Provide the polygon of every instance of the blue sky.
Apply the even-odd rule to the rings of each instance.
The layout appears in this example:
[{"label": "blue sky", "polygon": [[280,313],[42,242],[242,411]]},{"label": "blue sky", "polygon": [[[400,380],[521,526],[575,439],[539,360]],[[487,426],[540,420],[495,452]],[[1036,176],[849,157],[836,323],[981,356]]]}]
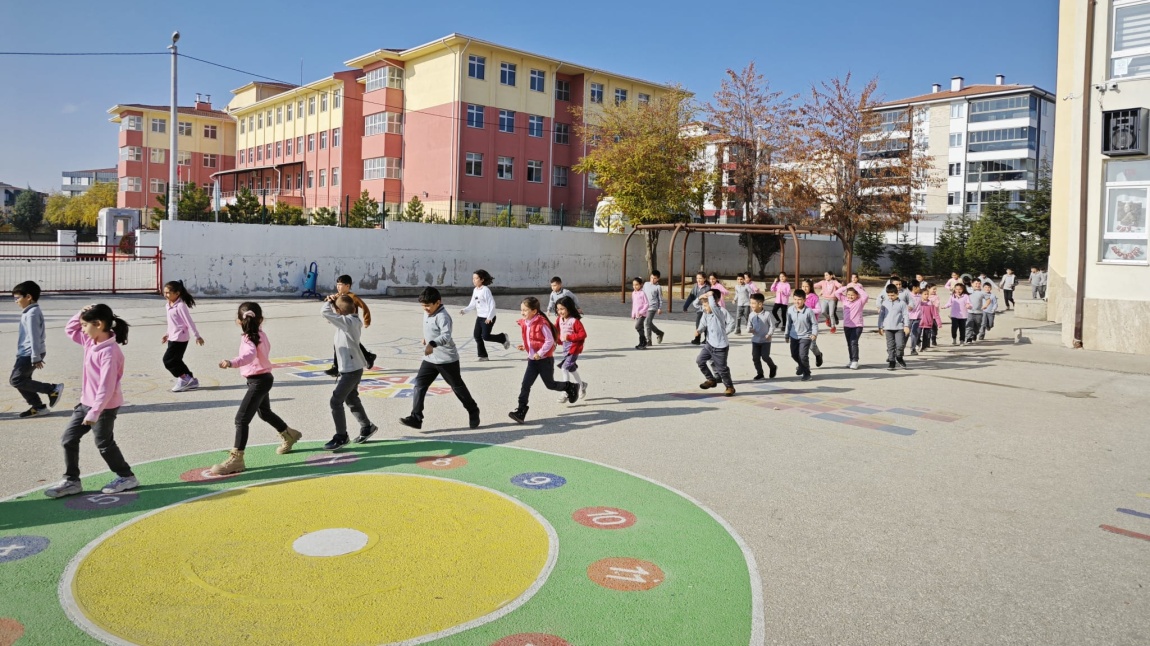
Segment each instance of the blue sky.
[{"label": "blue sky", "polygon": [[[719,2],[584,0],[561,12],[548,3],[279,1],[274,3],[204,1],[193,11],[185,3],[115,4],[59,0],[6,0],[0,51],[164,51],[173,30],[181,31],[180,52],[275,78],[298,83],[302,58],[304,81],[312,81],[344,68],[341,62],[378,48],[415,46],[454,31],[560,59],[651,80],[680,83],[708,101],[729,67],[739,69],[753,59],[775,88],[800,93],[813,82],[852,71],[859,80],[878,75],[882,94],[889,100],[928,92],[932,83],[948,84],[951,76],[964,76],[967,83],[992,83],[995,74],[1005,74],[1009,83],[1035,84],[1055,92],[1057,4],[1054,0],[967,0],[958,4],[933,0],[858,0]],[[0,56],[0,182],[58,191],[60,171],[116,165],[117,131],[105,111],[117,103],[168,103],[170,60],[166,57],[39,58]],[[181,59],[180,104],[190,104],[196,92],[211,94],[217,108],[227,103],[231,90],[249,82],[251,77]]]}]

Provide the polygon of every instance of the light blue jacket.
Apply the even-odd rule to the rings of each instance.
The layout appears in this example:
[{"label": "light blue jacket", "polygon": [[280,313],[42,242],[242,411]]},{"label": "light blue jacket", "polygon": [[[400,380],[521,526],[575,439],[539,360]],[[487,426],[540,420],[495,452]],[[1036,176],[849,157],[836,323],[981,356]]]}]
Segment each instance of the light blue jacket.
[{"label": "light blue jacket", "polygon": [[46,352],[46,336],[43,315],[38,303],[33,303],[27,307],[22,312],[18,330],[18,348],[17,357],[30,357],[33,363],[37,363],[43,360]]},{"label": "light blue jacket", "polygon": [[325,301],[320,312],[328,322],[337,328],[334,338],[334,344],[340,372],[346,373],[366,368],[366,361],[360,349],[360,340],[362,329],[362,322],[356,314],[344,315],[339,314],[333,307],[331,303]]},{"label": "light blue jacket", "polygon": [[813,310],[809,307],[805,307],[800,311],[793,305],[788,307],[787,314],[787,334],[789,338],[798,339],[805,339],[813,336],[817,336],[818,330],[818,326],[816,316]]},{"label": "light blue jacket", "polygon": [[[704,311],[697,330],[706,334],[706,343],[713,348],[723,349],[729,347],[729,334],[735,330],[736,322],[724,307],[719,307],[712,300],[710,314]],[[710,298],[710,295],[706,295],[701,298]]]},{"label": "light blue jacket", "polygon": [[441,304],[438,310],[431,314],[424,313],[423,326],[424,342],[436,344],[432,354],[424,356],[424,361],[434,364],[447,364],[459,361],[459,353],[452,336],[453,325],[452,320],[445,307]]}]

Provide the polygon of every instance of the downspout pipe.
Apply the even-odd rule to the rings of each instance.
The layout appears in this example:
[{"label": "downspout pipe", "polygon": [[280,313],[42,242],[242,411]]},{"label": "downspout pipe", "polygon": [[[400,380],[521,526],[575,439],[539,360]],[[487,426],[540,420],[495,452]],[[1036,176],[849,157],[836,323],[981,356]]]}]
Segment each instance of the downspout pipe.
[{"label": "downspout pipe", "polygon": [[1091,121],[1092,75],[1094,65],[1096,0],[1086,0],[1086,31],[1082,94],[1083,106],[1081,124],[1081,135],[1082,147],[1080,153],[1079,186],[1080,191],[1078,245],[1073,340],[1073,348],[1083,349],[1084,306],[1085,302],[1088,222],[1090,176],[1089,172]]}]

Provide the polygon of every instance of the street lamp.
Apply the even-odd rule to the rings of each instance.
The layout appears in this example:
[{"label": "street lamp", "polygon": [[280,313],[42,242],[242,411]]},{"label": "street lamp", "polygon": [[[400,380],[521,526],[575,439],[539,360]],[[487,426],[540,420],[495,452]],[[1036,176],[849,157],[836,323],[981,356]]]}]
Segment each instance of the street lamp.
[{"label": "street lamp", "polygon": [[171,52],[171,86],[169,130],[170,136],[170,145],[168,197],[168,220],[178,220],[178,114],[177,91],[177,68],[178,52],[176,44],[181,36],[178,31],[172,34],[171,44],[168,48]]}]

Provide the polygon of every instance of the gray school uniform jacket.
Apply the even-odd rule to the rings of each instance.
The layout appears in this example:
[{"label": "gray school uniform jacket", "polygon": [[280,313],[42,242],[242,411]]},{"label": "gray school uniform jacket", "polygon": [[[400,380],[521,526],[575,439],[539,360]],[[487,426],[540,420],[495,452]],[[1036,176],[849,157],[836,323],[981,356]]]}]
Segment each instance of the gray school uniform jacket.
[{"label": "gray school uniform jacket", "polygon": [[777,323],[777,321],[770,311],[764,307],[763,311],[756,313],[752,311],[749,316],[748,322],[749,330],[752,336],[751,343],[767,343],[771,341],[774,329]]},{"label": "gray school uniform jacket", "polygon": [[356,314],[341,315],[333,308],[331,303],[325,301],[321,309],[321,313],[326,320],[336,328],[333,342],[338,360],[338,366],[341,373],[352,372],[366,368],[366,361],[360,349],[360,340],[362,329],[362,322]]},{"label": "gray school uniform jacket", "polygon": [[650,282],[643,284],[642,290],[647,297],[649,305],[648,310],[649,312],[663,309],[663,303],[661,293],[661,285],[656,285]]},{"label": "gray school uniform jacket", "polygon": [[735,298],[735,303],[736,307],[750,306],[750,286],[745,284],[743,285],[738,285],[734,288]]},{"label": "gray school uniform jacket", "polygon": [[979,290],[979,291],[970,293],[969,298],[971,306],[969,313],[972,314],[978,315],[982,314],[983,302],[986,296],[983,291]]},{"label": "gray school uniform jacket", "polygon": [[706,343],[715,349],[724,349],[729,347],[729,334],[734,331],[736,323],[724,307],[719,307],[711,302],[711,313],[704,312],[697,329],[706,334]]},{"label": "gray school uniform jacket", "polygon": [[910,326],[909,313],[907,306],[901,299],[892,301],[888,298],[883,298],[880,306],[884,312],[882,318],[882,329],[888,331],[899,331]]},{"label": "gray school uniform jacket", "polygon": [[46,338],[44,318],[38,303],[32,303],[22,311],[18,329],[17,357],[29,357],[34,364],[43,360],[46,354]]},{"label": "gray school uniform jacket", "polygon": [[548,315],[556,313],[556,305],[559,300],[564,297],[571,298],[574,303],[577,310],[581,309],[579,302],[575,294],[566,288],[562,288],[559,292],[551,291],[549,303],[547,310]]},{"label": "gray school uniform jacket", "polygon": [[793,304],[787,308],[787,334],[789,338],[798,339],[804,339],[813,336],[817,336],[818,330],[816,315],[810,307],[804,307],[800,312]]},{"label": "gray school uniform jacket", "polygon": [[459,353],[452,336],[452,320],[445,307],[441,305],[438,310],[431,314],[424,313],[423,326],[423,337],[425,342],[432,344],[434,348],[432,354],[424,356],[424,361],[434,364],[447,364],[459,361]]}]

